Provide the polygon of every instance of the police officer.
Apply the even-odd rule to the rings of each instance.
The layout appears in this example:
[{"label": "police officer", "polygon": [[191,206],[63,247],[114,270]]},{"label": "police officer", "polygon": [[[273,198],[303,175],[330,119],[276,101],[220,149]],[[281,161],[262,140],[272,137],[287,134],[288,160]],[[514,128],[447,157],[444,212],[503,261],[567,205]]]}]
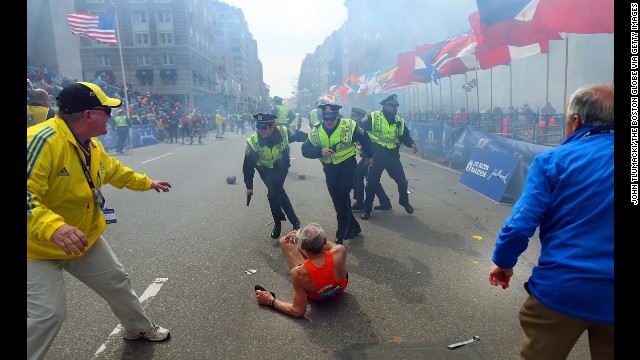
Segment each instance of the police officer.
[{"label": "police officer", "polygon": [[271,114],[277,116],[275,121],[277,125],[281,125],[289,127],[295,118],[295,114],[286,106],[282,104],[284,99],[278,96],[274,96],[273,99],[275,105],[272,109]]},{"label": "police officer", "polygon": [[132,124],[130,119],[126,115],[125,110],[120,110],[117,116],[114,117],[114,128],[116,132],[117,138],[116,149],[116,153],[122,153],[127,139],[129,135],[129,130]]},{"label": "police officer", "polygon": [[322,114],[320,109],[316,107],[310,111],[308,117],[309,123],[309,127],[312,128],[316,124],[320,122],[321,122],[321,118]]},{"label": "police officer", "polygon": [[296,120],[293,121],[297,121],[295,123],[295,127],[296,131],[299,131],[301,129],[302,121],[302,116],[300,112],[296,112],[295,114]]},{"label": "police officer", "polygon": [[399,198],[399,204],[403,206],[408,214],[414,213],[414,208],[410,205],[407,191],[408,185],[400,158],[399,143],[411,148],[415,154],[418,149],[417,145],[413,140],[403,118],[397,115],[397,109],[399,105],[396,94],[392,94],[381,102],[382,110],[377,110],[369,114],[369,121],[363,124],[363,128],[368,132],[373,144],[374,157],[368,172],[364,208],[360,218],[364,220],[369,219],[376,190],[380,182],[381,173],[385,170],[398,186]]},{"label": "police officer", "polygon": [[286,126],[276,125],[274,121],[277,117],[271,114],[258,113],[253,115],[256,121],[256,132],[248,138],[243,165],[243,173],[247,196],[253,196],[253,182],[255,170],[257,170],[267,189],[267,196],[274,221],[274,225],[270,238],[279,239],[281,232],[281,221],[288,219],[297,231],[300,227],[300,222],[284,189],[284,184],[290,163],[290,142],[305,142],[308,133],[300,132],[292,133]]},{"label": "police officer", "polygon": [[339,117],[340,105],[332,104],[320,104],[319,107],[322,111],[323,121],[315,125],[309,133],[306,141],[302,144],[301,151],[304,157],[313,159],[318,158],[322,164],[325,175],[327,188],[331,197],[335,209],[338,225],[335,244],[343,244],[344,240],[357,236],[361,231],[360,226],[351,212],[350,197],[356,165],[356,143],[360,143],[367,162],[372,161],[372,155],[371,140],[364,130],[353,120]]},{"label": "police officer", "polygon": [[[356,144],[357,153],[360,157],[354,174],[353,193],[354,204],[350,207],[353,212],[364,210],[365,179],[367,175],[369,166],[362,155],[361,144]],[[392,207],[391,200],[385,192],[380,182],[375,193],[380,202],[380,205],[373,208],[376,210],[390,210]],[[366,111],[357,107],[353,107],[351,110],[351,114],[350,118],[355,121],[362,127],[369,119]]]}]

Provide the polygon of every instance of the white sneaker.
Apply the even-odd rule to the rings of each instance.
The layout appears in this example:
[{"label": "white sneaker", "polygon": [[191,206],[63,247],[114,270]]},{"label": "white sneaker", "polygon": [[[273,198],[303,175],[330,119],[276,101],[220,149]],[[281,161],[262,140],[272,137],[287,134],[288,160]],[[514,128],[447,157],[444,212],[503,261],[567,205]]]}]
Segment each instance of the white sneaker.
[{"label": "white sneaker", "polygon": [[162,341],[167,339],[171,336],[169,330],[159,326],[152,323],[151,329],[146,332],[141,332],[138,334],[129,331],[123,328],[123,338],[128,340],[132,340],[142,338],[144,338],[150,341]]}]

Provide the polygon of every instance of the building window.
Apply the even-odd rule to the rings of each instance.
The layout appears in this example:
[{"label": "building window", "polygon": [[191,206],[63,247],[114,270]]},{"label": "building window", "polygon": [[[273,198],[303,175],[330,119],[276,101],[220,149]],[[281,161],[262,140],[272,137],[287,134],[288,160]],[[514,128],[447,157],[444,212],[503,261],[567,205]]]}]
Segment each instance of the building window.
[{"label": "building window", "polygon": [[137,70],[136,72],[136,76],[140,83],[140,85],[153,85],[153,70]]},{"label": "building window", "polygon": [[149,45],[149,34],[145,32],[146,33],[135,33],[134,36],[134,41],[136,45]]},{"label": "building window", "polygon": [[146,11],[136,10],[131,12],[132,16],[133,23],[146,23],[148,22],[147,15]]},{"label": "building window", "polygon": [[170,10],[158,10],[157,15],[157,21],[160,23],[171,23],[172,21],[172,14]]},{"label": "building window", "polygon": [[158,33],[158,43],[162,45],[168,45],[173,44],[173,33]]},{"label": "building window", "polygon": [[151,65],[151,59],[149,54],[138,54],[137,57],[137,65],[140,66],[147,66]]},{"label": "building window", "polygon": [[159,75],[162,81],[163,86],[164,85],[174,85],[176,84],[177,74],[177,70],[175,69],[165,69],[161,70]]},{"label": "building window", "polygon": [[109,56],[105,55],[98,55],[96,56],[97,66],[110,66],[110,60]]},{"label": "building window", "polygon": [[230,50],[233,52],[239,52],[241,51],[240,48],[241,47],[230,47]]},{"label": "building window", "polygon": [[175,64],[175,60],[173,54],[162,54],[161,57],[161,61],[162,65],[173,65]]}]

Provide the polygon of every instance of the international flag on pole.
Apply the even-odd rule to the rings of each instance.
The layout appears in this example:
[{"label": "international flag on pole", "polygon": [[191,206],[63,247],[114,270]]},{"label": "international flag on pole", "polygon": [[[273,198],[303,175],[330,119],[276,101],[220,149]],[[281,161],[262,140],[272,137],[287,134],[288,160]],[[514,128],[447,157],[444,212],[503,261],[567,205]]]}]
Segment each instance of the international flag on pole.
[{"label": "international flag on pole", "polygon": [[[479,15],[480,31],[474,28],[478,42],[484,42],[490,48],[506,45],[521,47],[549,40],[561,40],[562,36],[558,32],[552,31],[536,33],[532,31],[531,25],[539,0],[476,0]],[[482,38],[477,37],[481,35]]]},{"label": "international flag on pole", "polygon": [[586,34],[607,33],[614,34],[614,0],[540,0],[532,19],[531,28],[534,33],[551,31]]},{"label": "international flag on pole", "polygon": [[102,13],[98,14],[84,13],[68,13],[67,17],[69,26],[70,25],[72,34],[84,36],[93,40],[113,45],[117,45],[115,30],[115,13]]}]

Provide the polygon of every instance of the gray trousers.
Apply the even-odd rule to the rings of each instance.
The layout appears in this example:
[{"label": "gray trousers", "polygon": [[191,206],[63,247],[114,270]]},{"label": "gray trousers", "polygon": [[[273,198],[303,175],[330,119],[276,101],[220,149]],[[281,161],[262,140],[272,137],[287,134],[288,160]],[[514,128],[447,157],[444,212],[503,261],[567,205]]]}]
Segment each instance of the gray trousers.
[{"label": "gray trousers", "polygon": [[66,271],[85,284],[107,301],[114,314],[125,329],[135,333],[148,331],[151,327],[151,322],[147,317],[136,294],[131,285],[129,276],[104,238],[100,236],[93,246],[80,258],[68,260],[27,260],[27,360],[43,359],[61,329],[67,313],[67,302],[63,272]]}]

